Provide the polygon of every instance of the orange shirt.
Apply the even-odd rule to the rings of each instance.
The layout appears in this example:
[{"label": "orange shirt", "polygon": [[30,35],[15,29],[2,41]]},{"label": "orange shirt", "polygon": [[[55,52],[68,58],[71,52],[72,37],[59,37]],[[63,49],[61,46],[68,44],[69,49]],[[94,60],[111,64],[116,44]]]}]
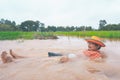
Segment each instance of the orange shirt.
[{"label": "orange shirt", "polygon": [[85,53],[84,54],[91,59],[94,59],[102,57],[102,54],[98,51],[91,51],[87,50],[83,52]]}]

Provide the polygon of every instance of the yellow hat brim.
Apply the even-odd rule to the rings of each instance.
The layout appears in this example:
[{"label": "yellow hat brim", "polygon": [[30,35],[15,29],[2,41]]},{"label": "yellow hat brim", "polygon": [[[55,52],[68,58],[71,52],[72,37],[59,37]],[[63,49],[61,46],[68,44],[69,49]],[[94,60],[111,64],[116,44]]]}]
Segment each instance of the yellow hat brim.
[{"label": "yellow hat brim", "polygon": [[92,39],[84,39],[88,42],[90,42],[100,45],[101,47],[105,47],[105,44],[103,42]]}]

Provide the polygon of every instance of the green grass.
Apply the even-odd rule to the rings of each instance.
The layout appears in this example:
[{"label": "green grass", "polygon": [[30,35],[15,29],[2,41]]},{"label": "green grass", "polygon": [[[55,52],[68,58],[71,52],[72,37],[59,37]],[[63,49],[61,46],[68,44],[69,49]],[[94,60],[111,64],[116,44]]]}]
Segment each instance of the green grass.
[{"label": "green grass", "polygon": [[69,36],[73,36],[84,37],[97,36],[104,38],[120,38],[120,31],[80,31],[78,32],[55,32],[56,35],[60,35]]},{"label": "green grass", "polygon": [[42,37],[40,36],[47,38],[45,37],[50,37],[55,35],[51,32],[48,33],[44,32],[21,32],[17,31],[15,32],[0,32],[0,40],[13,40],[22,38],[25,39],[36,39],[38,37]]},{"label": "green grass", "polygon": [[49,37],[57,35],[60,36],[60,35],[65,36],[72,36],[83,37],[98,36],[104,38],[116,39],[120,39],[120,31],[85,31],[71,32],[21,32],[17,31],[19,32],[15,31],[17,32],[0,32],[0,40],[13,40],[22,38],[25,39],[35,39],[42,36],[43,38],[44,36],[46,40],[48,36]]}]

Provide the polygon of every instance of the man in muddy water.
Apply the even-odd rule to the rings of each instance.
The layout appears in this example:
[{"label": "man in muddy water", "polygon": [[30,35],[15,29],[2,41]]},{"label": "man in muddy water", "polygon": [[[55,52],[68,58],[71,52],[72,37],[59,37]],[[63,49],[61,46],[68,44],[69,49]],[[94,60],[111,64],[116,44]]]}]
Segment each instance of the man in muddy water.
[{"label": "man in muddy water", "polygon": [[[90,60],[99,61],[104,60],[102,59],[106,56],[104,54],[99,51],[101,47],[105,47],[105,45],[101,40],[99,37],[93,36],[89,39],[85,39],[88,43],[88,49],[83,52],[85,56],[87,56]],[[3,51],[1,55],[1,59],[3,63],[8,63],[13,61],[13,59],[24,58],[26,57],[22,56],[16,54],[11,50],[10,49],[10,54],[11,56],[6,55],[9,54],[5,51]],[[52,55],[58,56],[62,56],[60,60],[61,63],[67,62],[71,60],[71,58],[77,58],[75,57],[79,56],[79,52],[78,54],[74,55],[76,54],[69,54],[66,56],[65,56],[61,54],[54,54]]]},{"label": "man in muddy water", "polygon": [[[98,62],[103,61],[103,59],[107,56],[99,51],[101,47],[105,47],[105,45],[101,40],[100,38],[96,36],[92,36],[92,37],[88,39],[84,39],[87,41],[88,45],[88,49],[84,51],[83,52],[86,57],[88,57],[89,60],[90,58],[90,60]],[[79,52],[78,54],[74,55],[76,54],[68,54],[67,56],[63,56],[60,60],[61,63],[67,62],[71,60],[71,58],[75,58],[80,55]]]}]

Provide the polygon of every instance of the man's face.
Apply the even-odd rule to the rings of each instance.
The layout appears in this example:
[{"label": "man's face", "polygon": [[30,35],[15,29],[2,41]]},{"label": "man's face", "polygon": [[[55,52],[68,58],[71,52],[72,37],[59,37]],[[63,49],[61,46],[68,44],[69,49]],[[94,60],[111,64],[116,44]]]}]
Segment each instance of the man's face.
[{"label": "man's face", "polygon": [[90,42],[88,42],[88,50],[94,51],[98,50],[98,46],[94,43]]}]

